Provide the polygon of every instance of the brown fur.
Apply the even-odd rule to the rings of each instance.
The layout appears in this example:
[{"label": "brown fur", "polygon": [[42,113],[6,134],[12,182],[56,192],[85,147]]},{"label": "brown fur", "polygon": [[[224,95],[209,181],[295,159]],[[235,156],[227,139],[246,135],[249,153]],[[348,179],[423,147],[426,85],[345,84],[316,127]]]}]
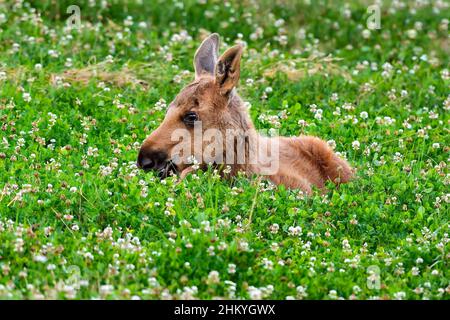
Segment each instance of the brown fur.
[{"label": "brown fur", "polygon": [[[228,129],[239,129],[249,132],[247,144],[265,139],[277,139],[280,154],[278,171],[268,178],[276,184],[284,184],[287,188],[298,189],[310,194],[313,186],[324,188],[326,181],[330,180],[336,184],[348,182],[352,176],[352,169],[346,161],[338,157],[324,141],[316,137],[309,136],[268,138],[259,136],[255,129],[243,102],[234,89],[238,82],[240,70],[240,60],[243,50],[241,46],[235,46],[227,50],[220,58],[216,57],[218,49],[218,36],[214,34],[203,42],[196,54],[194,63],[196,71],[196,79],[182,90],[170,105],[165,118],[161,124],[144,142],[141,148],[140,158],[158,151],[169,155],[178,142],[171,142],[171,134],[176,129],[187,129],[182,119],[187,112],[196,112],[203,125],[203,131],[209,128],[216,128],[223,132]],[[256,164],[245,163],[241,164],[235,163],[231,165],[231,175],[235,175],[239,171],[244,171],[248,174],[261,174],[261,168]],[[191,165],[185,164],[179,164],[176,169],[181,172],[182,177],[193,170]],[[235,152],[235,146],[227,145],[224,149],[224,158],[228,152]],[[207,142],[203,142],[203,147],[207,147]],[[190,141],[191,145],[194,146],[194,141]],[[245,149],[247,153],[253,151]]]}]

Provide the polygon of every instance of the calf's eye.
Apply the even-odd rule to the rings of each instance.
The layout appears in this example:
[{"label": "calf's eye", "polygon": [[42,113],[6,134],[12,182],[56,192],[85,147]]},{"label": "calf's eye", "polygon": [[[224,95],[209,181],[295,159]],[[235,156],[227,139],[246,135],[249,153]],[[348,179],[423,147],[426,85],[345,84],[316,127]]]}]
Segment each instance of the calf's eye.
[{"label": "calf's eye", "polygon": [[188,112],[184,115],[183,120],[183,122],[188,125],[194,125],[194,123],[196,120],[197,122],[199,118],[197,113],[193,112]]}]

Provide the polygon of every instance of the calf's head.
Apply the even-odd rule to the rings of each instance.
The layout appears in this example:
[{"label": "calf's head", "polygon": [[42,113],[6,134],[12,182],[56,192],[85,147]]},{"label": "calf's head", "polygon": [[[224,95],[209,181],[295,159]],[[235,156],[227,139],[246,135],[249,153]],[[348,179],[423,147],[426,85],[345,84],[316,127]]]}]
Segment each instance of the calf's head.
[{"label": "calf's head", "polygon": [[160,126],[147,137],[140,148],[137,165],[144,170],[156,170],[160,177],[164,178],[172,172],[181,171],[190,165],[192,158],[201,159],[200,163],[207,163],[209,159],[203,159],[203,150],[207,148],[205,139],[195,139],[196,134],[204,134],[208,129],[221,130],[235,126],[239,126],[240,121],[237,113],[239,108],[230,108],[230,101],[237,98],[233,90],[239,81],[240,71],[240,62],[243,49],[240,45],[232,46],[218,58],[219,38],[218,34],[212,34],[202,42],[194,57],[195,79],[183,89],[169,105],[164,119]]}]

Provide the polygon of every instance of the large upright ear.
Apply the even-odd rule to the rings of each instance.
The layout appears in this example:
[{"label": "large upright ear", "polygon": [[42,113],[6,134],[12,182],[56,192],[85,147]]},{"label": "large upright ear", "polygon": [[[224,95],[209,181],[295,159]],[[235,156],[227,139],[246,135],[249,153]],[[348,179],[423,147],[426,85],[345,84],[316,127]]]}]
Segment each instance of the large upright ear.
[{"label": "large upright ear", "polygon": [[194,59],[195,76],[196,78],[200,77],[202,73],[208,73],[214,76],[214,70],[217,60],[218,56],[219,44],[219,36],[217,33],[213,33],[205,39],[197,50]]},{"label": "large upright ear", "polygon": [[241,45],[235,45],[224,52],[217,62],[215,69],[215,74],[216,82],[219,86],[221,95],[227,95],[238,83],[240,76],[240,64],[243,48]]}]

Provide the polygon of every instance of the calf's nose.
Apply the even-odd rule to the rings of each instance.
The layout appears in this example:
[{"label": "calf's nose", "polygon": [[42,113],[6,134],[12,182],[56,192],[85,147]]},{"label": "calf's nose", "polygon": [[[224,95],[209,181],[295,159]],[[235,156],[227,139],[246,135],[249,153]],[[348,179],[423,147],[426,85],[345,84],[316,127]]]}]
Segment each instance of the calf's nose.
[{"label": "calf's nose", "polygon": [[141,148],[138,155],[137,164],[138,167],[146,171],[151,170],[160,169],[164,167],[167,162],[167,154],[164,152],[160,151],[148,150]]}]

